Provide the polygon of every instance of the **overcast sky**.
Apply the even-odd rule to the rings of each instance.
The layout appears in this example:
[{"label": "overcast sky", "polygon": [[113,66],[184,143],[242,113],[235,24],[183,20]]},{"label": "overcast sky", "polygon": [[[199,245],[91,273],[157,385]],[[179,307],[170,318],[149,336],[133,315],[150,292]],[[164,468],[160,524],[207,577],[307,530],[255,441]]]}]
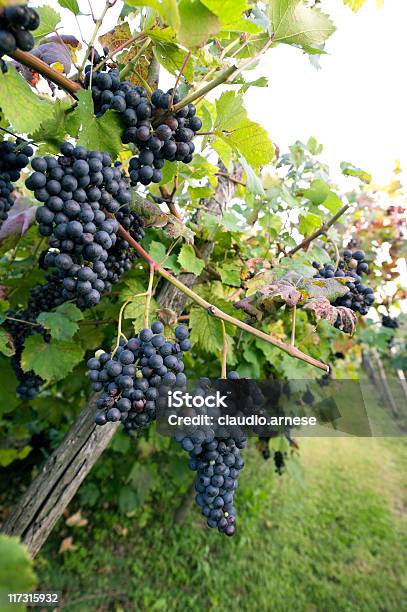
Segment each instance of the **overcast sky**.
[{"label": "overcast sky", "polygon": [[[375,0],[368,0],[367,5],[356,14],[343,5],[342,0],[322,0],[321,7],[333,17],[337,30],[327,43],[328,54],[321,58],[321,70],[316,70],[302,52],[287,45],[280,45],[267,53],[254,74],[266,75],[269,80],[269,88],[253,88],[245,95],[250,116],[268,129],[271,137],[283,151],[296,139],[306,140],[313,134],[324,146],[324,158],[336,176],[340,161],[349,161],[373,173],[375,180],[384,182],[389,179],[396,158],[401,158],[402,166],[407,164],[407,132],[406,128],[407,94],[405,63],[407,55],[407,0],[385,0],[383,7],[377,9]],[[37,3],[53,6],[63,13],[64,32],[77,34],[76,24],[69,12],[60,8],[55,0]],[[102,32],[111,29],[116,22],[121,2],[107,16]],[[93,25],[90,20],[82,18],[85,39],[90,38]],[[97,15],[103,3],[99,0],[91,0]],[[84,11],[88,10],[87,0],[79,0]]]}]

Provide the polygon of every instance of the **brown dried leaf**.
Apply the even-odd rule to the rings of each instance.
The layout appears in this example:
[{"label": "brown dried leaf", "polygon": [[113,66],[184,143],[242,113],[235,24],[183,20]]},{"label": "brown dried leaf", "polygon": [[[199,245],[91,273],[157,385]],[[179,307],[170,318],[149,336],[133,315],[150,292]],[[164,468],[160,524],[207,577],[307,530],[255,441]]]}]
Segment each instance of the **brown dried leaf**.
[{"label": "brown dried leaf", "polygon": [[331,304],[327,298],[323,297],[315,297],[317,298],[312,298],[305,303],[303,307],[306,310],[310,310],[314,315],[317,321],[322,320],[320,319],[327,320],[333,326],[336,322],[338,314],[337,312],[337,308]]},{"label": "brown dried leaf", "polygon": [[262,303],[267,309],[270,307],[271,303],[275,301],[284,303],[291,307],[295,306],[301,300],[302,296],[301,292],[289,282],[282,279],[259,289],[259,293],[264,296]]},{"label": "brown dried leaf", "polygon": [[309,299],[302,307],[306,310],[310,310],[314,315],[317,321],[322,319],[328,321],[331,325],[335,325],[338,321],[338,328],[345,333],[352,334],[354,333],[356,326],[356,315],[351,309],[341,306],[336,307],[331,304],[327,298],[321,297]]},{"label": "brown dried leaf", "polygon": [[73,543],[73,539],[72,537],[68,537],[63,539],[60,545],[59,550],[59,554],[63,554],[68,551],[74,550],[77,548]]},{"label": "brown dried leaf", "polygon": [[337,307],[339,317],[338,328],[345,333],[352,335],[354,334],[356,327],[356,316],[353,310],[342,306]]},{"label": "brown dried leaf", "polygon": [[71,527],[74,526],[82,527],[87,525],[89,520],[82,518],[80,511],[79,511],[67,518],[65,522],[67,526]]}]

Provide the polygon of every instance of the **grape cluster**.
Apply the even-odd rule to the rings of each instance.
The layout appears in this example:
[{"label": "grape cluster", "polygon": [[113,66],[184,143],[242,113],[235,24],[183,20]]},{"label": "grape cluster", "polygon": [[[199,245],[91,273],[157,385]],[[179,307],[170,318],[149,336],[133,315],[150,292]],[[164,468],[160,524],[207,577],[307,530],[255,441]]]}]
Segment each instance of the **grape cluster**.
[{"label": "grape cluster", "polygon": [[10,210],[14,203],[13,191],[14,189],[13,183],[19,180],[20,176],[21,170],[27,166],[29,162],[29,157],[33,156],[33,150],[31,146],[27,145],[23,146],[23,141],[18,138],[15,142],[9,141],[4,141],[0,142],[0,228],[8,216]]},{"label": "grape cluster", "polygon": [[[110,291],[112,283],[117,281],[119,276],[129,268],[133,256],[125,254],[130,245],[124,240],[118,240],[118,220],[137,239],[143,238],[142,220],[130,210],[131,195],[128,181],[119,165],[112,166],[112,160],[108,154],[100,151],[89,151],[84,147],[65,142],[60,146],[62,155],[57,158],[50,156],[33,158],[32,163],[33,172],[26,182],[27,187],[34,191],[35,198],[44,204],[35,211],[40,234],[49,238],[49,250],[44,259],[45,267],[55,268],[60,276],[64,301],[74,299],[80,308],[94,306],[99,302],[102,293]],[[114,214],[116,218],[108,218],[107,213]]]},{"label": "grape cluster", "polygon": [[9,6],[3,10],[0,9],[0,68],[3,72],[7,72],[7,64],[1,59],[3,55],[13,53],[17,48],[23,51],[30,51],[34,46],[35,42],[31,31],[37,29],[40,23],[40,19],[38,14],[35,10],[24,5]]},{"label": "grape cluster", "polygon": [[[225,431],[225,437],[220,437],[210,425],[187,426],[175,434],[175,438],[189,455],[189,468],[197,473],[195,484],[196,495],[195,499],[210,528],[218,528],[219,532],[231,536],[235,533],[235,523],[236,511],[234,505],[234,493],[237,487],[239,474],[244,465],[240,450],[246,446],[247,442],[246,437],[240,433],[232,435]],[[211,391],[211,381],[206,378],[201,378],[198,387],[194,390],[194,395],[203,397]],[[188,409],[188,416],[205,415],[214,416],[219,413],[217,408],[210,409],[204,407]],[[238,379],[238,374],[230,371],[228,378],[232,380]]]},{"label": "grape cluster", "polygon": [[180,99],[178,93],[171,90],[164,92],[158,89],[154,91],[149,102],[146,90],[127,81],[120,81],[119,71],[115,69],[93,74],[91,79],[90,66],[85,76],[85,87],[91,86],[96,115],[101,115],[108,110],[118,111],[125,126],[122,138],[123,144],[133,144],[138,149],[138,156],[133,157],[129,162],[130,178],[133,185],[142,184],[158,183],[163,179],[161,170],[166,160],[190,163],[195,147],[192,140],[203,124],[196,114],[196,110],[194,104],[189,104],[175,113],[169,111],[172,102],[177,103]]},{"label": "grape cluster", "polygon": [[386,327],[392,329],[397,329],[399,326],[398,320],[387,315],[383,315],[382,318],[382,323],[383,327]]},{"label": "grape cluster", "polygon": [[183,388],[186,383],[182,358],[185,351],[190,350],[189,331],[185,326],[176,326],[174,343],[168,340],[163,336],[164,325],[156,320],[149,328],[142,329],[138,335],[127,341],[121,340],[117,351],[113,353],[102,352],[88,361],[88,377],[95,391],[103,391],[102,395],[97,401],[98,410],[95,419],[96,425],[103,425],[109,422],[121,421],[128,433],[147,426],[156,418],[156,409],[159,401],[166,402],[167,390],[174,388]]},{"label": "grape cluster", "polygon": [[349,277],[353,279],[351,282],[347,282],[346,285],[350,291],[344,296],[337,299],[334,304],[336,306],[341,306],[349,308],[355,312],[359,311],[361,315],[366,315],[369,308],[375,301],[373,289],[366,286],[362,283],[361,275],[370,273],[368,264],[365,260],[365,253],[361,250],[352,251],[346,248],[336,270],[334,265],[329,264],[322,265],[315,261],[312,265],[319,271],[313,278],[332,278]]}]

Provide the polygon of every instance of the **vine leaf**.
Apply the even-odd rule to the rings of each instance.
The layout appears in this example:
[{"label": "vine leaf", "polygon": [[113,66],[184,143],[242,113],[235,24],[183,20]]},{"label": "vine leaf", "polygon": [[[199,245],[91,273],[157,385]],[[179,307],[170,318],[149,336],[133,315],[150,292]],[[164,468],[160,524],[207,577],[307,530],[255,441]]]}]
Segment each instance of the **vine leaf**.
[{"label": "vine leaf", "polygon": [[74,15],[78,15],[80,13],[80,9],[77,0],[58,0],[59,5],[63,8],[65,8],[71,11]]},{"label": "vine leaf", "polygon": [[[38,581],[33,569],[33,563],[29,556],[27,548],[21,543],[17,537],[11,537],[1,534],[0,537],[0,591],[5,592],[29,592],[34,588]],[[20,453],[14,449],[2,449],[2,453],[5,451],[11,451],[12,458],[23,458],[28,455],[31,447],[24,447]],[[14,606],[9,607],[5,605],[2,609],[10,609]],[[7,463],[2,464],[7,466]]]},{"label": "vine leaf", "polygon": [[129,24],[127,21],[117,25],[114,29],[113,29],[98,37],[98,39],[100,44],[103,48],[107,48],[109,53],[114,51],[132,37]]},{"label": "vine leaf", "polygon": [[352,164],[348,162],[341,162],[340,166],[344,176],[350,176],[358,178],[363,182],[367,184],[371,183],[372,177],[369,173],[361,169],[356,167]]},{"label": "vine leaf", "polygon": [[63,379],[83,359],[84,349],[77,342],[71,341],[60,341],[53,339],[48,344],[44,341],[41,335],[37,334],[27,338],[22,355],[21,364],[24,371],[28,371],[32,370],[47,382],[54,382]]},{"label": "vine leaf", "polygon": [[237,263],[229,262],[217,267],[218,272],[220,273],[221,279],[224,284],[229,285],[235,287],[240,287],[241,283],[240,272],[240,268],[241,266]]},{"label": "vine leaf", "polygon": [[348,293],[350,289],[343,284],[347,282],[352,282],[352,278],[344,277],[322,279],[318,278],[306,279],[301,285],[301,287],[304,298],[318,298],[323,297],[327,299],[331,302],[333,302],[340,297],[342,297]]},{"label": "vine leaf", "polygon": [[52,32],[53,32],[60,21],[61,18],[59,13],[49,6],[43,6],[41,7],[37,7],[36,10],[40,18],[40,24],[38,28],[33,32],[34,38],[36,42],[40,41],[43,37]]},{"label": "vine leaf", "polygon": [[198,48],[204,45],[210,36],[219,33],[221,26],[220,20],[204,4],[198,0],[191,1],[189,0],[181,0],[178,4],[180,20],[180,26],[178,32],[178,38],[180,43],[188,48]]},{"label": "vine leaf", "polygon": [[125,0],[127,5],[135,7],[141,7],[146,6],[151,8],[159,14],[163,22],[171,26],[176,30],[178,30],[180,23],[180,19],[177,0]]},{"label": "vine leaf", "polygon": [[41,123],[52,118],[54,111],[54,104],[43,98],[35,94],[22,76],[18,73],[14,67],[10,66],[6,74],[2,74],[0,70],[0,106],[5,116],[16,132],[23,133],[31,133],[39,128]]},{"label": "vine leaf", "polygon": [[106,151],[111,154],[113,158],[117,157],[122,147],[121,139],[122,127],[119,114],[115,111],[109,110],[99,118],[95,117],[91,90],[81,90],[77,92],[78,104],[75,110],[71,115],[68,122],[68,127],[70,132],[73,136],[79,132],[78,144],[90,149]]},{"label": "vine leaf", "polygon": [[1,252],[5,249],[11,248],[11,245],[16,243],[20,237],[24,235],[33,224],[35,220],[36,206],[32,206],[32,201],[24,197],[18,196],[15,201],[13,206],[8,214],[8,218],[3,223],[0,229],[0,236]]},{"label": "vine leaf", "polygon": [[[189,325],[192,331],[190,337],[192,345],[196,345],[201,349],[207,353],[211,353],[215,354],[222,350],[223,346],[223,335],[221,322],[210,315],[204,309],[193,307],[190,312],[190,318]],[[233,340],[228,338],[228,343],[230,347]]]},{"label": "vine leaf", "polygon": [[68,340],[73,337],[79,328],[77,321],[83,319],[83,316],[80,310],[73,304],[69,303],[65,303],[57,308],[54,312],[42,312],[37,318],[37,322],[42,324],[45,328],[49,330],[52,336],[56,340]]},{"label": "vine leaf", "polygon": [[271,27],[274,34],[274,41],[294,45],[299,45],[306,51],[314,50],[317,45],[321,45],[336,29],[328,15],[321,12],[319,8],[307,6],[303,0],[271,0],[269,4],[269,15],[271,23]]},{"label": "vine leaf", "polygon": [[223,93],[216,102],[216,110],[217,114],[214,129],[218,137],[225,143],[243,157],[248,164],[256,169],[271,162],[275,154],[275,150],[266,130],[261,126],[248,118],[247,113],[243,105],[242,97],[236,94],[232,91],[228,91]]},{"label": "vine leaf", "polygon": [[7,332],[4,329],[0,328],[0,352],[5,355],[5,356],[10,357],[15,354],[15,349],[13,345],[13,340],[11,335]]},{"label": "vine leaf", "polygon": [[278,268],[258,274],[250,282],[250,290],[255,292],[234,304],[235,308],[241,309],[251,316],[261,317],[262,313],[271,313],[277,307],[284,304],[290,307],[303,304],[309,299],[323,299],[330,303],[347,294],[350,289],[343,284],[353,279],[347,278],[332,278],[328,279],[304,278],[296,272],[291,270],[278,280]]},{"label": "vine leaf", "polygon": [[341,306],[335,307],[324,297],[319,297],[308,300],[303,306],[304,309],[312,312],[316,320],[316,321],[325,320],[332,325],[336,324],[339,329],[345,333],[353,335],[356,327],[356,315],[351,309]]},{"label": "vine leaf", "polygon": [[205,265],[203,261],[196,256],[194,250],[192,246],[188,244],[183,244],[182,248],[178,257],[178,262],[186,272],[189,272],[199,276],[204,268]]}]

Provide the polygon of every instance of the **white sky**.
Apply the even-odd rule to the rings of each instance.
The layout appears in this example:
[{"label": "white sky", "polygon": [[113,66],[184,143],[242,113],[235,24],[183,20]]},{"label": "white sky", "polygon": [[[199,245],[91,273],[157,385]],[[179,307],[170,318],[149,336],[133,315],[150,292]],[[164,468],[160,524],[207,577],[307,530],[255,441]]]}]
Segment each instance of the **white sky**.
[{"label": "white sky", "polygon": [[[343,5],[342,0],[322,0],[321,8],[332,16],[337,28],[327,45],[328,55],[321,57],[321,70],[316,70],[302,52],[287,45],[281,45],[268,52],[252,75],[266,75],[269,81],[269,88],[252,88],[245,97],[249,115],[268,129],[271,137],[284,152],[295,139],[307,140],[313,134],[324,146],[323,158],[330,166],[334,176],[339,176],[339,163],[345,159],[373,173],[374,180],[382,182],[389,180],[396,157],[401,159],[402,166],[407,164],[407,132],[406,128],[407,94],[405,63],[407,55],[407,0],[385,0],[383,7],[377,9],[375,0],[368,0],[367,5],[356,14]],[[71,12],[61,9],[55,0],[36,2],[55,7],[63,14],[64,33],[79,35]],[[108,14],[101,33],[114,27],[121,6],[119,2]],[[81,18],[85,39],[90,38],[93,27],[92,20]],[[97,15],[104,4],[100,0],[90,0]],[[89,8],[87,0],[79,0],[85,13]]]}]

